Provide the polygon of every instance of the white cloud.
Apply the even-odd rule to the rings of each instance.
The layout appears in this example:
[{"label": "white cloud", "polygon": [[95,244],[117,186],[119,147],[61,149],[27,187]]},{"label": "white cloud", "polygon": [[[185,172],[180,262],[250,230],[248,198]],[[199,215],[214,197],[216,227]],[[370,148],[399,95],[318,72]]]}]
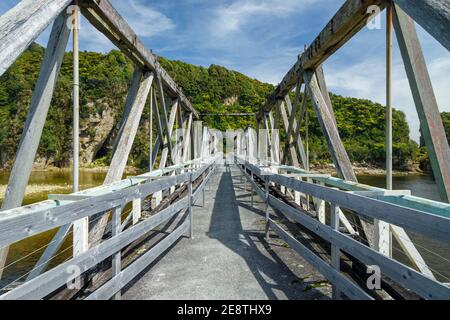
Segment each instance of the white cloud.
[{"label": "white cloud", "polygon": [[[243,1],[236,1],[228,5],[215,8],[212,30],[215,36],[224,37],[234,32],[238,32],[244,26],[249,23],[255,22],[256,19],[266,16],[278,17],[295,14],[299,14],[308,9],[310,4],[318,2],[323,0],[304,0],[300,1],[296,0],[247,0]],[[258,21],[264,23],[263,19]]]},{"label": "white cloud", "polygon": [[151,37],[159,34],[162,32],[173,29],[175,26],[172,20],[162,13],[153,8],[143,0],[113,0],[112,2],[114,6],[135,31],[138,36],[143,37]]},{"label": "white cloud", "polygon": [[[381,59],[373,58],[367,61],[361,61],[352,65],[344,64],[338,64],[326,65],[325,72],[329,89],[334,92],[343,95],[369,99],[385,105],[385,62]],[[419,130],[420,124],[403,64],[402,59],[395,59],[393,66],[393,106],[405,113],[411,130],[411,137],[418,142],[420,135]],[[440,110],[441,111],[450,111],[450,92],[448,89],[448,76],[450,73],[450,56],[429,61],[428,68]]]}]

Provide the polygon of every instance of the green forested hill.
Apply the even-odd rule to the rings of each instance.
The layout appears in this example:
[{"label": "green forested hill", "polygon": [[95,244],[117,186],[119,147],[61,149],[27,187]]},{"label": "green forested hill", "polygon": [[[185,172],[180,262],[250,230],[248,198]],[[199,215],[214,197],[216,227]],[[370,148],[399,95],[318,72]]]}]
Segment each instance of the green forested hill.
[{"label": "green forested hill", "polygon": [[[119,51],[112,51],[107,54],[88,52],[81,52],[80,59],[81,102],[81,143],[82,161],[85,165],[108,163],[112,145],[133,69],[132,63]],[[194,106],[200,113],[256,112],[273,89],[272,85],[266,84],[220,66],[200,67],[177,61],[172,61],[160,58],[161,64],[181,87]],[[44,50],[41,46],[33,44],[0,79],[0,166],[6,167],[11,164],[20,138]],[[384,157],[384,107],[371,101],[331,95],[340,132],[352,161],[383,165]],[[71,80],[72,76],[71,53],[66,53],[60,76],[50,110],[38,153],[37,162],[59,166],[68,166],[71,155]],[[406,167],[424,157],[423,149],[409,139],[409,129],[403,113],[399,111],[394,111],[394,165],[399,168]],[[330,161],[326,145],[312,107],[310,103],[308,112],[310,116],[310,147],[311,161],[317,163]],[[133,149],[130,165],[146,167],[148,148],[148,108],[146,108],[141,123],[141,127]],[[202,119],[212,127],[224,130],[229,129],[243,128],[254,123],[253,117],[219,117],[209,116]],[[447,133],[450,127],[449,114],[445,114]]]}]

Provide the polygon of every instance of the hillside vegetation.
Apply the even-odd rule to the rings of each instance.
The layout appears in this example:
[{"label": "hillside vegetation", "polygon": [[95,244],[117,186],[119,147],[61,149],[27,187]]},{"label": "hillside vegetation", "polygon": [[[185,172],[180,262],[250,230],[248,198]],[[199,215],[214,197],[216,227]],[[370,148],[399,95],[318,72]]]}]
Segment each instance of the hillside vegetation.
[{"label": "hillside vegetation", "polygon": [[[81,160],[84,165],[104,165],[108,163],[131,77],[133,69],[132,63],[119,51],[112,51],[106,54],[91,52],[81,52],[80,58],[81,104]],[[206,68],[160,58],[161,64],[182,88],[184,93],[200,113],[229,113],[256,112],[274,88],[237,72],[215,65]],[[17,148],[45,49],[34,43],[0,79],[0,166],[6,168],[11,165]],[[385,109],[382,105],[366,100],[345,97],[331,94],[340,133],[352,161],[362,163],[383,166],[384,158],[385,121],[384,117]],[[71,92],[72,74],[71,53],[66,53],[61,72],[45,126],[36,161],[41,165],[70,166],[72,130]],[[396,168],[407,169],[427,157],[425,151],[409,138],[409,127],[402,112],[395,110],[393,115],[394,133],[394,164]],[[330,163],[330,157],[312,106],[309,101],[308,111],[310,120],[309,130],[311,163]],[[140,129],[133,148],[129,164],[143,169],[147,163],[148,153],[149,107],[147,106],[142,117]],[[201,119],[210,126],[221,130],[243,128],[254,124],[254,117],[205,116]],[[444,113],[443,118],[450,138],[450,113]],[[303,125],[302,134],[306,131]]]}]

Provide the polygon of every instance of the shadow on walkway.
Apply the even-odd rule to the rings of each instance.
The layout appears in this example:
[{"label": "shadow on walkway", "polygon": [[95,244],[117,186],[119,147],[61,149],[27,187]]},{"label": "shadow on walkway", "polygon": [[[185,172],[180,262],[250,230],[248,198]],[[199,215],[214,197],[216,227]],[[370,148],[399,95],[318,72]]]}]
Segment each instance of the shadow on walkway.
[{"label": "shadow on walkway", "polygon": [[[240,180],[239,176],[233,176],[229,166],[227,166],[226,171],[222,174],[219,182],[214,205],[212,209],[212,215],[207,236],[218,240],[234,252],[240,255],[245,261],[254,277],[269,299],[279,299],[274,291],[280,291],[284,293],[288,299],[304,299],[306,295],[300,286],[296,287],[289,283],[289,279],[297,279],[297,277],[279,256],[272,250],[271,245],[264,238],[264,211],[241,202],[237,202],[237,198],[242,198],[242,195],[236,196],[235,189],[243,190],[243,188],[234,184],[233,177]],[[312,295],[317,297],[324,296],[321,292],[313,288],[306,296]],[[240,206],[249,212],[240,212]],[[257,230],[247,230],[243,225]],[[255,214],[261,219],[255,222]],[[260,200],[255,194],[255,200]]]}]

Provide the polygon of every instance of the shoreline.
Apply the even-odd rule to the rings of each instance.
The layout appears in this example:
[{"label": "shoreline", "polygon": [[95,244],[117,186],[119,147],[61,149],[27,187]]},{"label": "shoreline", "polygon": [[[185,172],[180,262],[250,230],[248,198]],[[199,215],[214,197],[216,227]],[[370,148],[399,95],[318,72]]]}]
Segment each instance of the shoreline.
[{"label": "shoreline", "polygon": [[[356,175],[375,176],[385,176],[385,170],[386,169],[372,166],[363,166],[354,164],[353,167]],[[338,175],[333,164],[322,164],[320,165],[312,165],[310,170],[322,174]],[[61,167],[49,166],[45,167],[41,166],[34,166],[31,172],[63,172],[67,173],[72,171],[72,167]],[[393,170],[393,176],[409,176],[418,175],[423,176],[432,175],[432,173],[419,170]],[[107,173],[109,166],[100,166],[96,167],[92,166],[93,167],[80,167],[80,172],[95,173]],[[143,170],[132,166],[127,166],[124,173],[130,175],[143,173]],[[11,169],[0,169],[0,174],[8,174]]]},{"label": "shoreline", "polygon": [[[369,166],[357,166],[353,165],[353,169],[357,176],[386,176],[385,168],[380,168]],[[316,165],[311,167],[312,171],[315,171],[321,174],[330,174],[336,176],[337,174],[336,170],[334,165],[329,164],[327,165]],[[416,170],[410,170],[406,171],[400,170],[393,170],[393,176],[426,176],[432,174],[427,172]]]}]

